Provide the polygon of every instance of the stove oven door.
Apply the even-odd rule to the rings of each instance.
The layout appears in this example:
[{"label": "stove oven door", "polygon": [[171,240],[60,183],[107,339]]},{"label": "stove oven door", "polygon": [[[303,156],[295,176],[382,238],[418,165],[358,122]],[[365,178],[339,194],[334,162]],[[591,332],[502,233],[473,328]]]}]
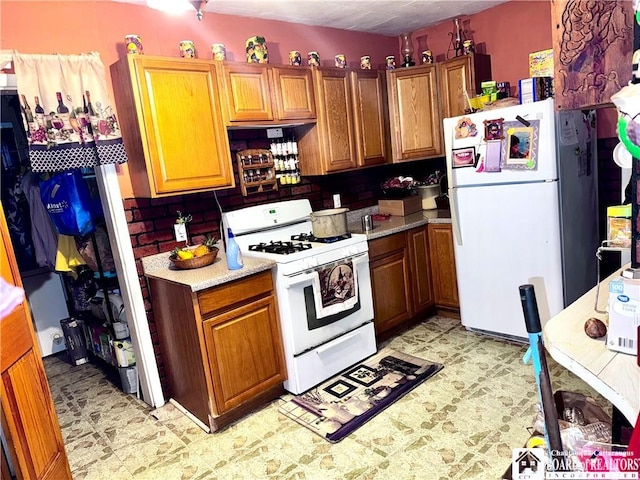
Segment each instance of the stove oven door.
[{"label": "stove oven door", "polygon": [[[287,276],[279,274],[276,280],[285,348],[288,355],[299,355],[344,335],[373,320],[373,305],[368,253],[364,252],[323,265],[319,265],[313,269]],[[329,314],[325,311],[318,311],[318,278],[334,266],[344,264],[352,266],[355,272],[357,299],[347,310]]]}]

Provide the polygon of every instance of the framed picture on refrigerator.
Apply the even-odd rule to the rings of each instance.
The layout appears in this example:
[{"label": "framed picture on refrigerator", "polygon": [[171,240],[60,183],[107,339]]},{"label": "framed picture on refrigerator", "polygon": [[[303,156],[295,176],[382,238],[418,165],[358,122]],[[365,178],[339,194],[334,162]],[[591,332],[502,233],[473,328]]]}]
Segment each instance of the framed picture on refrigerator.
[{"label": "framed picture on refrigerator", "polygon": [[453,158],[452,167],[454,168],[467,167],[471,167],[475,166],[476,156],[475,147],[469,146],[470,147],[457,148],[452,150],[452,160]]}]

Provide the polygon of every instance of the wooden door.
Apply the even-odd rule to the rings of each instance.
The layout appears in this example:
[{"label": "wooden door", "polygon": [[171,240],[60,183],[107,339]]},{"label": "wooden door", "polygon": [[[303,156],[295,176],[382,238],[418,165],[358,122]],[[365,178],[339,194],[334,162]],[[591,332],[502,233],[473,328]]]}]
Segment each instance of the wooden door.
[{"label": "wooden door", "polygon": [[316,98],[318,102],[318,116],[317,123],[319,139],[318,147],[323,152],[324,173],[354,168],[357,166],[353,137],[355,132],[351,102],[350,86],[348,72],[343,69],[327,69],[314,69],[314,83],[316,90]]},{"label": "wooden door", "polygon": [[[17,470],[18,478],[59,480],[72,478],[54,406],[27,304],[25,301],[0,321],[0,337],[2,344],[0,351],[0,359],[1,381],[0,385],[2,430],[6,435],[13,464]],[[22,287],[21,281],[3,211],[0,204],[0,235],[2,239],[2,248],[0,252],[0,274],[4,280],[10,284]]]},{"label": "wooden door", "polygon": [[307,67],[293,67],[279,66],[270,69],[272,77],[272,88],[276,118],[280,120],[291,120],[312,119],[316,118],[316,110],[311,69]]},{"label": "wooden door", "polygon": [[468,107],[468,103],[465,96],[465,92],[471,97],[481,94],[481,82],[491,80],[491,69],[490,56],[482,54],[473,53],[448,60],[437,64],[439,87],[441,103],[441,118],[446,118],[463,115]]},{"label": "wooden door", "polygon": [[216,79],[216,66],[211,62],[192,59],[174,59],[146,56],[128,56],[112,66],[111,70],[119,117],[123,126],[123,139],[130,159],[129,168],[134,189],[141,196],[157,197],[202,191],[235,186],[227,134],[221,117]]},{"label": "wooden door", "polygon": [[370,269],[374,309],[374,323],[377,336],[409,319],[412,315],[409,259],[406,250],[406,234],[402,233],[392,235],[369,241],[370,263]]},{"label": "wooden door", "polygon": [[236,122],[259,121],[270,121],[274,119],[269,82],[268,68],[264,65],[260,65],[224,62],[223,67],[224,93],[226,118],[229,124]]},{"label": "wooden door", "polygon": [[409,254],[412,278],[413,308],[414,314],[425,310],[434,305],[434,296],[430,270],[429,255],[429,250],[427,226],[407,231],[407,240],[409,248]]},{"label": "wooden door", "polygon": [[554,100],[557,109],[569,110],[589,108],[610,104],[610,96],[617,92],[631,80],[634,27],[633,5],[631,1],[611,1],[595,2],[587,0],[555,0],[551,2],[552,22],[552,33],[554,56]]},{"label": "wooden door", "polygon": [[437,306],[459,309],[459,300],[457,284],[453,240],[452,228],[450,224],[429,224],[428,230],[429,253],[431,264],[431,268],[433,280],[435,302]]},{"label": "wooden door", "polygon": [[439,111],[436,64],[387,71],[387,77],[392,146],[393,162],[399,162],[407,160],[414,160],[443,155],[441,117]]},{"label": "wooden door", "polygon": [[271,295],[217,316],[203,323],[209,364],[214,388],[218,414],[222,413],[282,383],[286,378],[284,358],[275,296]]},{"label": "wooden door", "polygon": [[352,102],[356,135],[355,139],[356,143],[355,149],[358,166],[366,166],[382,164],[386,162],[387,158],[388,128],[388,118],[386,106],[386,82],[383,71],[371,70],[356,70],[351,72],[352,94]]}]

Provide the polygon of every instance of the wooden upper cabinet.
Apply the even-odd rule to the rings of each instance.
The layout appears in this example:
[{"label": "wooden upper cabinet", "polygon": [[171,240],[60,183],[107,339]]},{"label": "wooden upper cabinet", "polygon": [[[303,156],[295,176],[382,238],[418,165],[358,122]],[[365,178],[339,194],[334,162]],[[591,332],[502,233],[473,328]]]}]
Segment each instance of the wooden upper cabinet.
[{"label": "wooden upper cabinet", "polygon": [[264,125],[287,122],[303,123],[315,120],[316,110],[312,82],[311,69],[307,67],[271,66],[263,64],[225,62],[219,64],[223,72],[220,84],[223,96],[223,114],[227,126]]},{"label": "wooden upper cabinet", "polygon": [[354,70],[326,67],[313,69],[313,80],[318,112],[317,123],[311,126],[303,126],[298,131],[298,142],[300,157],[300,167],[303,175],[318,175],[354,169],[358,167],[381,164],[387,162],[388,152],[388,125],[386,105],[386,87],[384,74],[375,70]]},{"label": "wooden upper cabinet", "polygon": [[[0,337],[2,341],[0,352],[0,390],[2,430],[7,441],[8,451],[18,478],[45,480],[72,479],[57,417],[26,300],[24,300],[7,315],[0,319]],[[7,283],[22,287],[21,281],[2,207],[0,203],[0,274]]]},{"label": "wooden upper cabinet", "polygon": [[315,68],[313,71],[315,95],[317,100],[318,115],[316,124],[308,128],[303,126],[298,139],[300,166],[303,175],[318,175],[355,168],[357,166],[354,137],[355,131],[353,111],[351,105],[351,89],[349,73],[346,69],[330,68]]},{"label": "wooden upper cabinet", "polygon": [[228,122],[257,121],[269,121],[274,119],[269,84],[269,77],[267,67],[258,65],[248,64],[224,63],[223,68],[223,75],[226,112]]},{"label": "wooden upper cabinet", "polygon": [[273,91],[272,89],[275,111],[275,119],[288,120],[316,119],[316,109],[314,96],[311,70],[307,68],[280,66],[275,66],[270,68],[270,72],[272,77]]},{"label": "wooden upper cabinet", "polygon": [[386,162],[388,147],[388,119],[386,101],[386,83],[383,71],[373,70],[355,70],[351,72],[352,94],[352,102],[356,134],[355,141],[356,160],[358,166],[366,166],[382,164]]},{"label": "wooden upper cabinet", "polygon": [[111,66],[115,100],[123,133],[123,139],[129,160],[129,170],[135,195],[145,197],[159,197],[233,187],[234,179],[228,138],[220,111],[216,66],[211,62],[202,60],[128,55]]},{"label": "wooden upper cabinet", "polygon": [[396,69],[387,71],[387,76],[392,152],[393,162],[398,162],[421,159],[443,155],[443,149],[441,119],[439,108],[436,64],[425,65]]},{"label": "wooden upper cabinet", "polygon": [[554,56],[554,94],[556,108],[566,110],[581,109],[611,104],[611,96],[625,86],[631,78],[634,26],[634,19],[632,1],[610,1],[596,2],[584,0],[556,0],[551,2],[552,16],[552,32]]},{"label": "wooden upper cabinet", "polygon": [[474,53],[447,60],[437,64],[441,104],[441,110],[442,118],[448,118],[463,115],[468,106],[464,91],[471,97],[481,93],[481,82],[491,80],[491,68],[490,59],[488,55]]}]

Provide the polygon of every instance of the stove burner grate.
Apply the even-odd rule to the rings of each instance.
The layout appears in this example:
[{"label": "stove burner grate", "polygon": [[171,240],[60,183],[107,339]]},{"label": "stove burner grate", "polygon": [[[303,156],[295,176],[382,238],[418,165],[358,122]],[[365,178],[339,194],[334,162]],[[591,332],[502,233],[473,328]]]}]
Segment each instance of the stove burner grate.
[{"label": "stove burner grate", "polygon": [[253,251],[285,255],[301,251],[307,250],[312,248],[311,244],[299,242],[295,243],[291,241],[271,241],[268,243],[262,243],[250,245],[248,250]]},{"label": "stove burner grate", "polygon": [[317,243],[332,243],[351,238],[351,233],[347,233],[338,236],[325,238],[320,238],[316,237],[311,233],[302,233],[300,234],[291,236],[291,240],[294,241],[319,242]]}]

